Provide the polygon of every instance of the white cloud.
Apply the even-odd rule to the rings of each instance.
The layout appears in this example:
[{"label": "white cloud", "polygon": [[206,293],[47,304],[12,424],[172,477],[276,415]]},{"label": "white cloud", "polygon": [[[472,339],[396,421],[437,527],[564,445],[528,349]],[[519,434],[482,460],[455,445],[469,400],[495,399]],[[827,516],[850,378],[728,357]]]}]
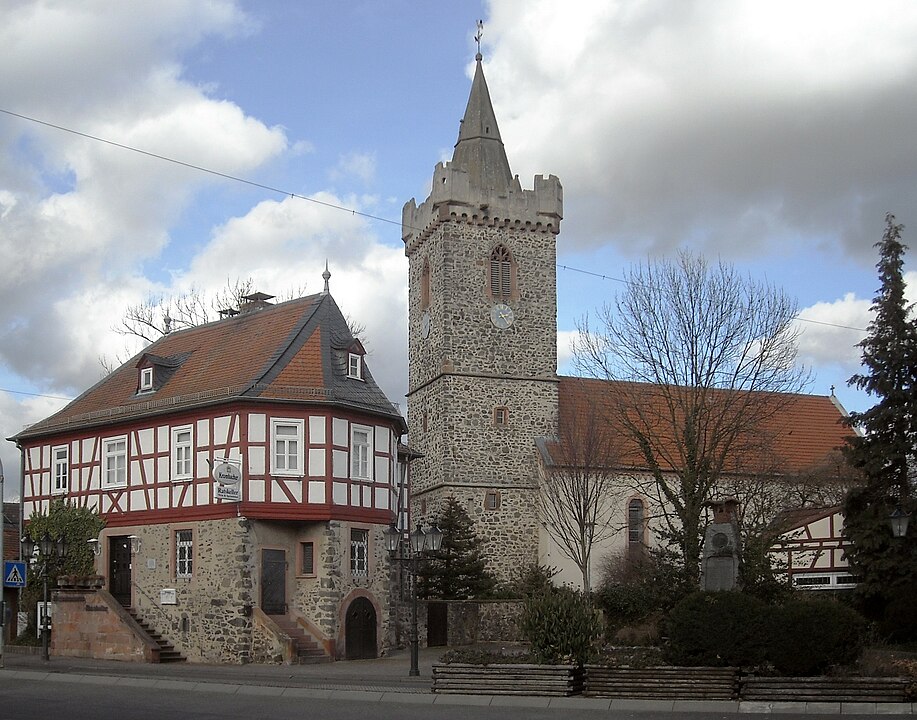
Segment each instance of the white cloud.
[{"label": "white cloud", "polygon": [[641,0],[599,0],[571,5],[545,0],[504,0],[492,3],[484,38],[487,77],[513,170],[529,185],[533,174],[549,171],[563,179],[567,201],[564,241],[578,246],[612,242],[631,255],[665,251],[685,243],[728,256],[772,251],[805,235],[816,235],[837,252],[845,252],[865,263],[885,211],[910,208],[917,184],[911,169],[917,162],[917,147],[911,130],[917,122],[917,7],[907,0],[867,5],[854,0],[695,2],[645,2]]},{"label": "white cloud", "polygon": [[870,320],[870,300],[858,298],[852,293],[847,293],[844,297],[832,302],[820,302],[801,310],[798,316],[806,321],[797,323],[800,329],[799,352],[801,360],[807,365],[839,365],[848,377],[855,372],[860,363],[861,351],[856,345],[866,336],[864,331]]},{"label": "white cloud", "polygon": [[368,185],[374,181],[376,169],[376,159],[374,153],[361,153],[353,152],[340,157],[337,165],[330,173],[331,179],[336,181],[352,177]]},{"label": "white cloud", "polygon": [[[143,263],[155,260],[171,242],[170,229],[199,189],[224,180],[120,148],[16,118],[0,124],[0,254],[4,259],[4,281],[0,286],[0,364],[54,392],[74,391],[97,380],[100,355],[122,341],[108,332],[126,305],[143,299],[152,285],[143,278]],[[182,78],[179,55],[207,35],[247,32],[252,26],[234,2],[171,0],[148,7],[119,4],[26,3],[7,13],[0,31],[6,70],[0,78],[0,95],[5,105],[49,121],[122,144],[232,174],[257,168],[286,150],[288,140],[279,128],[269,128],[228,101],[215,99]]]}]

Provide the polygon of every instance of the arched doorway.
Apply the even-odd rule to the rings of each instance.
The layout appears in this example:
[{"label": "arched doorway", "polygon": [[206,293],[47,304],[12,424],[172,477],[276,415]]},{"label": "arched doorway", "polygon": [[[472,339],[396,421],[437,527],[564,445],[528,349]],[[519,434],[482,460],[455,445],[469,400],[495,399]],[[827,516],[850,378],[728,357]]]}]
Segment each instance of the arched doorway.
[{"label": "arched doorway", "polygon": [[356,597],[348,608],[345,617],[345,656],[348,660],[377,658],[377,621],[375,609],[370,601],[364,597]]}]

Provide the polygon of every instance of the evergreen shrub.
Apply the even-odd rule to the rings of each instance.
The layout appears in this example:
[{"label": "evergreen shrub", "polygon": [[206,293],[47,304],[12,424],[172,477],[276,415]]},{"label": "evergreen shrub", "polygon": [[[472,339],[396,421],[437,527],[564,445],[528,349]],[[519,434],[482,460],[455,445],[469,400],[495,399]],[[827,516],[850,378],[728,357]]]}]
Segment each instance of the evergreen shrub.
[{"label": "evergreen shrub", "polygon": [[597,644],[601,636],[601,621],[591,601],[582,593],[566,587],[550,589],[526,598],[520,620],[522,634],[530,644],[532,653],[538,662],[548,664],[563,664],[570,663],[581,666],[597,658]]},{"label": "evergreen shrub", "polygon": [[670,612],[663,626],[670,640],[665,650],[666,658],[671,664],[690,666],[755,666],[763,663],[766,657],[769,608],[764,602],[752,596],[732,591],[728,592],[696,592],[683,599]]},{"label": "evergreen shrub", "polygon": [[772,609],[772,622],[768,646],[768,659],[781,674],[792,676],[807,676],[820,674],[832,665],[847,665],[853,663],[862,652],[865,634],[865,623],[859,614],[847,605],[829,598],[817,597],[795,597]]}]

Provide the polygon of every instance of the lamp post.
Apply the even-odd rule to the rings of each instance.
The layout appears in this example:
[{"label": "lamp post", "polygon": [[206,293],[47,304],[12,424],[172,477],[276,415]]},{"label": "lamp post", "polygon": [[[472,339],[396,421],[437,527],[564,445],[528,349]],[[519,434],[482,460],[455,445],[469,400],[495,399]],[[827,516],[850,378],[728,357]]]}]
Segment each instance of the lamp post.
[{"label": "lamp post", "polygon": [[39,569],[39,574],[43,582],[43,612],[39,614],[39,619],[42,636],[43,659],[49,662],[49,646],[50,624],[48,580],[52,562],[59,563],[67,554],[67,542],[63,534],[54,540],[47,530],[37,542],[27,535],[21,539],[23,555],[31,560],[37,547],[38,553],[35,561]]},{"label": "lamp post", "polygon": [[902,538],[906,536],[910,517],[909,513],[904,510],[900,505],[895,507],[888,520],[894,538]]},{"label": "lamp post", "polygon": [[[411,583],[411,601],[412,605],[410,647],[410,676],[419,676],[419,656],[417,578],[418,560],[426,552],[435,552],[440,549],[443,538],[443,533],[436,525],[425,532],[419,522],[416,529],[408,535],[408,565],[410,569]],[[402,534],[393,524],[383,532],[387,549],[393,558],[403,541]]]}]

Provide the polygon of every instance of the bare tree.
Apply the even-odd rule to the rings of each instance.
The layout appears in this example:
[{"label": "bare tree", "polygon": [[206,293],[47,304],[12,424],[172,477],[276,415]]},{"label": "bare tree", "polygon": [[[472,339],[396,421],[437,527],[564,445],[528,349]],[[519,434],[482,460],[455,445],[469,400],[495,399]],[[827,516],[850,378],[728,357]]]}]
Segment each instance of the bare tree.
[{"label": "bare tree", "polygon": [[113,329],[121,335],[137,337],[146,343],[151,343],[170,332],[200,325],[218,319],[220,310],[237,309],[242,305],[244,296],[252,293],[254,284],[252,278],[238,279],[234,281],[227,280],[225,287],[209,298],[203,291],[193,288],[186,292],[168,296],[163,295],[151,296],[144,301],[128,307],[121,319],[120,324]]},{"label": "bare tree", "polygon": [[611,537],[620,529],[612,523],[621,492],[617,438],[593,401],[586,400],[561,409],[560,433],[556,441],[547,443],[545,448],[551,460],[545,463],[545,473],[539,495],[539,503],[542,522],[562,553],[573,562],[581,572],[584,591],[591,591],[591,559],[593,546]]},{"label": "bare tree", "polygon": [[761,455],[759,430],[808,382],[808,373],[797,364],[796,304],[780,290],[738,275],[732,267],[721,262],[711,267],[703,258],[683,252],[673,261],[655,261],[632,268],[616,301],[598,310],[595,330],[587,317],[580,321],[573,359],[583,373],[619,382],[613,420],[636,446],[648,473],[647,494],[655,493],[665,520],[663,536],[680,550],[686,579],[696,584],[698,579],[704,506],[726,474],[741,472],[748,458]]}]

